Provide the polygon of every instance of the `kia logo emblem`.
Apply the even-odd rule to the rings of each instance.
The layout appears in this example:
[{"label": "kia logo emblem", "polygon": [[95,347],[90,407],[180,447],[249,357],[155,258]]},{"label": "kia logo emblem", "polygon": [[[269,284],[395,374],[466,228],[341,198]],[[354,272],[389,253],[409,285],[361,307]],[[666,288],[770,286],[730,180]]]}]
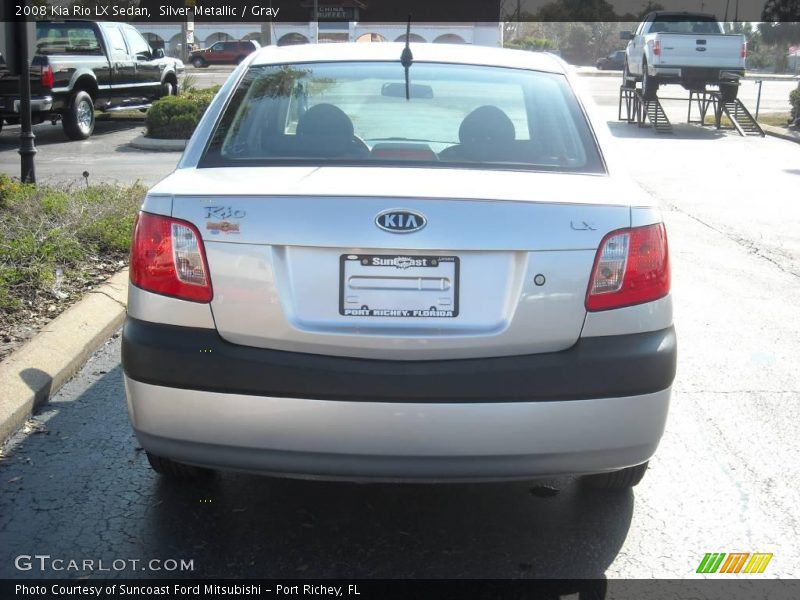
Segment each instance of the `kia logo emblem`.
[{"label": "kia logo emblem", "polygon": [[410,233],[421,230],[427,223],[426,218],[420,213],[415,211],[402,209],[391,209],[382,212],[377,215],[375,222],[378,227],[383,230],[392,233]]}]

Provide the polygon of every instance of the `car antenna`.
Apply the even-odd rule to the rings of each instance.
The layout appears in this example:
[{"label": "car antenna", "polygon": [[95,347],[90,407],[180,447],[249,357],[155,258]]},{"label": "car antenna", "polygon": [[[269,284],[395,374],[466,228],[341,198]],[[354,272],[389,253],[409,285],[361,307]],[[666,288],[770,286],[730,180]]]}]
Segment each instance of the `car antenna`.
[{"label": "car antenna", "polygon": [[405,84],[406,100],[410,100],[409,70],[413,62],[413,55],[409,45],[410,39],[411,16],[409,13],[407,24],[407,29],[405,39],[405,46],[401,54],[401,63],[405,71]]}]

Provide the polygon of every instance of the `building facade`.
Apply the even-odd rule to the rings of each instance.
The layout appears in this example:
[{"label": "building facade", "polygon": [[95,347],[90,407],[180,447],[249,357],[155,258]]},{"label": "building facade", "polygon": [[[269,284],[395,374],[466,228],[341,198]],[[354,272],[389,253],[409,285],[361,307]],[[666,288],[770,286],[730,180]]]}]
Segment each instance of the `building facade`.
[{"label": "building facade", "polygon": [[[263,32],[261,23],[221,22],[191,24],[188,28],[194,48],[205,48],[218,41],[227,41],[249,39],[255,40],[262,44],[285,45],[317,42],[321,43],[340,42],[366,42],[405,41],[406,23],[383,23],[348,21],[310,21],[298,23],[275,22],[268,25]],[[412,24],[410,40],[416,43],[460,43],[502,47],[502,27],[500,23],[426,23]],[[185,31],[181,23],[154,23],[134,23],[154,48],[163,48],[168,55],[182,57]]]}]

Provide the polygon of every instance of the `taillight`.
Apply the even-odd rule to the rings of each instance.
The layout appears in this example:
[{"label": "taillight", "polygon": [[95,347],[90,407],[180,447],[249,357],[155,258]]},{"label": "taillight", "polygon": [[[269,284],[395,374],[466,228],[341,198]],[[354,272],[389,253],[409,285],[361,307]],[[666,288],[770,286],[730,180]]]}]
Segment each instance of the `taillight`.
[{"label": "taillight", "polygon": [[656,39],[653,43],[653,53],[656,57],[661,55],[661,45],[660,40]]},{"label": "taillight", "polygon": [[666,231],[663,223],[614,231],[605,236],[601,243],[596,256],[585,304],[587,311],[597,311],[624,307],[656,300],[667,295],[670,289],[670,271]]},{"label": "taillight", "polygon": [[747,42],[745,41],[742,43],[740,57],[743,59],[745,59],[747,55]]},{"label": "taillight", "polygon": [[52,66],[48,64],[43,66],[41,72],[41,76],[40,81],[42,86],[46,88],[54,88],[54,72]]},{"label": "taillight", "polygon": [[210,302],[213,295],[203,243],[199,233],[195,226],[188,222],[163,216],[140,212],[135,226],[131,248],[130,271],[131,283],[145,290],[194,302]]}]

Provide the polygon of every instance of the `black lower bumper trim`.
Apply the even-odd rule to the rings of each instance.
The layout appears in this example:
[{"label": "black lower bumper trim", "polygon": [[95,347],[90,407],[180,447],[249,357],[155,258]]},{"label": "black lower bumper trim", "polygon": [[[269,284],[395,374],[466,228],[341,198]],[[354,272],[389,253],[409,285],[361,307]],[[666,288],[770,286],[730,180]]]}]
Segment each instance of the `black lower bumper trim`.
[{"label": "black lower bumper trim", "polygon": [[181,327],[147,322],[128,317],[124,324],[122,340],[122,362],[125,373],[132,379],[154,385],[228,393],[299,398],[383,402],[500,402],[550,400],[571,400],[638,395],[660,391],[670,386],[675,376],[677,347],[674,328],[638,334],[579,339],[573,347],[560,352],[517,356],[451,360],[399,361],[327,356],[248,347],[227,342],[214,330]]}]

